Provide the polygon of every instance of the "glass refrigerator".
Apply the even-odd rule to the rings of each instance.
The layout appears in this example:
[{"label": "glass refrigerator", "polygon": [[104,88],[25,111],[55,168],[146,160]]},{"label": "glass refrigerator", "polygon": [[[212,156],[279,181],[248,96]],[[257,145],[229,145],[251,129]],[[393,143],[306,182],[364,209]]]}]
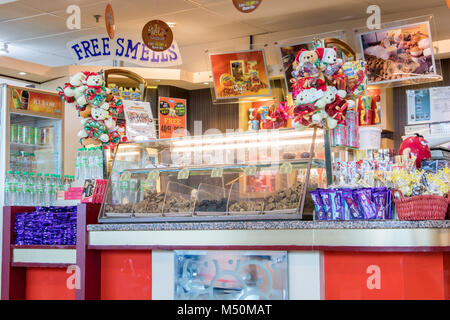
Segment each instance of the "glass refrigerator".
[{"label": "glass refrigerator", "polygon": [[5,176],[8,171],[19,172],[50,174],[63,174],[63,168],[64,104],[56,93],[39,90],[33,88],[12,86],[0,83],[0,187],[0,205],[4,206],[4,186]]}]

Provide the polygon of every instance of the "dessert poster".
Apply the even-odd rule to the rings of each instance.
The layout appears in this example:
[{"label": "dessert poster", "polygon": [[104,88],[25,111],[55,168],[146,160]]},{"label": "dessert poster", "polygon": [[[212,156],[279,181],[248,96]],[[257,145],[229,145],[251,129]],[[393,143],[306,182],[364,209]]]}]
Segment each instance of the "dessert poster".
[{"label": "dessert poster", "polygon": [[293,77],[292,73],[294,70],[294,63],[297,55],[299,51],[303,49],[312,51],[313,47],[312,43],[303,43],[299,44],[280,47],[283,70],[285,76],[286,86],[289,92],[292,92],[292,87],[290,81]]},{"label": "dessert poster", "polygon": [[214,88],[217,99],[227,99],[244,97],[263,96],[270,95],[270,87],[268,74],[263,50],[257,50],[253,51],[249,51],[221,54],[214,54],[210,55],[211,65],[214,81]]},{"label": "dessert poster", "polygon": [[129,141],[145,140],[156,139],[156,133],[155,126],[151,109],[149,102],[136,101],[128,100],[123,100],[124,112],[126,123],[126,127],[127,137]]},{"label": "dessert poster", "polygon": [[416,79],[429,76],[436,75],[436,70],[435,61],[433,53],[432,40],[429,22],[425,22],[381,30],[374,31],[358,35],[361,47],[363,58],[366,62],[369,84],[375,84]]},{"label": "dessert poster", "polygon": [[166,97],[159,97],[159,138],[161,139],[177,137],[182,137],[186,135],[186,100],[182,99]]}]

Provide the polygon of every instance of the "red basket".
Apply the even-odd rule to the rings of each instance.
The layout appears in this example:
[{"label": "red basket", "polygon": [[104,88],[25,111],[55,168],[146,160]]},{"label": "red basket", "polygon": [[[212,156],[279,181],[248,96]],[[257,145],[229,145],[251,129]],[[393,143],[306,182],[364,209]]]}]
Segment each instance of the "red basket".
[{"label": "red basket", "polygon": [[394,200],[399,220],[445,220],[448,208],[449,208],[449,198],[433,195],[428,195],[414,196],[409,198],[405,198],[400,191],[395,191],[400,195],[400,199],[393,198]]}]

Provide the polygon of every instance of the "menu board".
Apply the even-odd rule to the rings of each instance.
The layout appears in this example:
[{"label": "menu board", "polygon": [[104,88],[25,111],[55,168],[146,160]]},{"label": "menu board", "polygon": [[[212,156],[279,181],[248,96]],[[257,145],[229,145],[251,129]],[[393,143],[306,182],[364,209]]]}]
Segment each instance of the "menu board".
[{"label": "menu board", "polygon": [[408,125],[415,124],[437,122],[445,122],[450,121],[450,87],[432,87],[434,88],[415,90],[406,90],[408,110]]},{"label": "menu board", "polygon": [[126,123],[126,135],[129,141],[145,140],[156,139],[156,133],[155,126],[151,109],[149,102],[136,101],[128,100],[123,100],[124,112]]},{"label": "menu board", "polygon": [[257,50],[253,51],[247,51],[219,54],[210,54],[211,65],[214,81],[215,96],[219,99],[233,99],[241,97],[266,96],[270,95],[270,86],[267,68],[266,67],[264,52],[263,50]]},{"label": "menu board", "polygon": [[182,99],[166,97],[159,97],[159,138],[162,139],[177,137],[182,137],[186,135],[186,100]]},{"label": "menu board", "polygon": [[58,96],[35,92],[28,90],[16,88],[12,87],[14,88],[10,88],[11,102],[11,110],[27,110],[35,112],[43,113],[56,114],[62,114],[62,102]]}]

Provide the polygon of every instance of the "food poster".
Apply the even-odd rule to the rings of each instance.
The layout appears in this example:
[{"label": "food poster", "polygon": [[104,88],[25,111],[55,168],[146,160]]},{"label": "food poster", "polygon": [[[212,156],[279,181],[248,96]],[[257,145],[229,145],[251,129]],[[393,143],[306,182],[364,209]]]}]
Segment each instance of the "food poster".
[{"label": "food poster", "polygon": [[15,88],[10,88],[11,94],[11,110],[27,110],[41,113],[58,114],[62,114],[62,102],[58,96],[35,92],[23,89]]},{"label": "food poster", "polygon": [[125,119],[126,123],[126,133],[127,139],[131,141],[142,140],[147,140],[156,139],[156,133],[155,126],[151,109],[149,102],[136,101],[128,100],[124,100],[123,102]]},{"label": "food poster", "polygon": [[265,58],[263,50],[258,50],[254,51],[247,51],[223,54],[214,54],[210,55],[211,65],[214,81],[215,96],[219,99],[229,99],[242,97],[263,96],[270,95],[270,86],[267,68],[266,67]]},{"label": "food poster", "polygon": [[288,91],[292,93],[291,79],[293,79],[292,73],[294,70],[294,65],[298,52],[303,49],[308,50],[313,50],[313,45],[310,43],[302,43],[304,44],[299,44],[287,46],[280,47],[281,57],[281,62],[283,67],[283,71],[285,76],[286,86]]},{"label": "food poster", "polygon": [[183,99],[164,97],[159,97],[159,138],[161,139],[177,137],[182,137],[186,135],[186,107],[187,101]]},{"label": "food poster", "polygon": [[436,69],[429,22],[425,22],[370,32],[358,35],[361,46],[363,58],[366,62],[369,84],[375,84],[416,79],[432,75],[436,75]]}]

